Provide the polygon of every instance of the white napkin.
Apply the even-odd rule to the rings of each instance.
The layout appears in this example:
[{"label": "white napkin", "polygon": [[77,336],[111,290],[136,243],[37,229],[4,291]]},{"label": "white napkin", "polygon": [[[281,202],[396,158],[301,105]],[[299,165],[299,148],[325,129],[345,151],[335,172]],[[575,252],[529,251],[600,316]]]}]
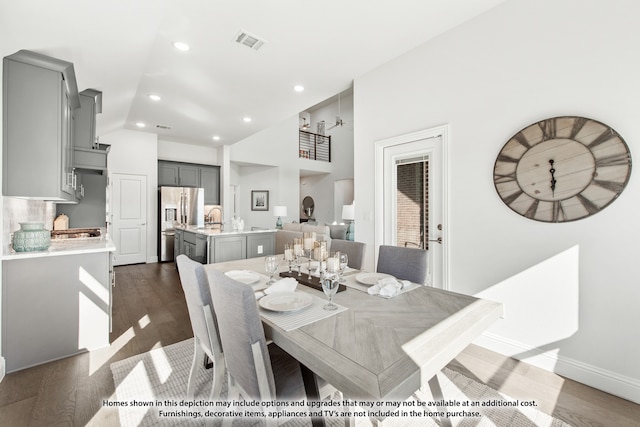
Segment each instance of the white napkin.
[{"label": "white napkin", "polygon": [[297,286],[297,282],[295,278],[291,277],[287,277],[279,280],[274,283],[264,290],[264,294],[269,294],[279,292],[294,292]]},{"label": "white napkin", "polygon": [[374,285],[368,288],[367,292],[371,295],[378,295],[385,298],[390,298],[395,296],[400,293],[402,289],[410,284],[410,282],[405,280],[398,280],[395,278],[391,277],[389,278],[381,279]]}]

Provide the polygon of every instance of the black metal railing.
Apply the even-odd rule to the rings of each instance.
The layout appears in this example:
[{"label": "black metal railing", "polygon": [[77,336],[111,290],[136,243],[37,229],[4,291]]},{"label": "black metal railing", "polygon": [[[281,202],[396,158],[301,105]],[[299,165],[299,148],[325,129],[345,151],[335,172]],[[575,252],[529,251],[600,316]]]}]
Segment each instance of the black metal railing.
[{"label": "black metal railing", "polygon": [[301,130],[299,132],[299,157],[304,158],[321,161],[331,162],[331,136],[321,135]]}]

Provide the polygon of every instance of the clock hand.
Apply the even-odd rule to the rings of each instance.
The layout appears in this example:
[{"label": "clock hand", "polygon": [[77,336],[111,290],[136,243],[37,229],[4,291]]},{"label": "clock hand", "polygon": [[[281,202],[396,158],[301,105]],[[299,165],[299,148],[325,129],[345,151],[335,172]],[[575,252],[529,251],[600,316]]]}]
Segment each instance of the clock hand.
[{"label": "clock hand", "polygon": [[550,171],[551,175],[551,185],[550,185],[552,192],[552,197],[555,197],[554,193],[557,180],[556,180],[554,175],[556,170],[555,171],[554,165],[554,161],[555,160],[551,159],[549,161],[551,167],[549,171]]}]

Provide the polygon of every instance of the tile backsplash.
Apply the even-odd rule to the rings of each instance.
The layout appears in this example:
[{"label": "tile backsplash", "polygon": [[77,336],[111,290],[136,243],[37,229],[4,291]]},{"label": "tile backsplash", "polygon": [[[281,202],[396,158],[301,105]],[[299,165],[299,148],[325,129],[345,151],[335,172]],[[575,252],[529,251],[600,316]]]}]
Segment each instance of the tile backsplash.
[{"label": "tile backsplash", "polygon": [[11,243],[12,233],[20,229],[20,222],[40,222],[44,223],[45,229],[51,230],[53,227],[53,223],[56,213],[56,207],[55,203],[46,201],[24,199],[9,197],[3,197],[3,218],[2,247],[3,253],[8,253]]}]

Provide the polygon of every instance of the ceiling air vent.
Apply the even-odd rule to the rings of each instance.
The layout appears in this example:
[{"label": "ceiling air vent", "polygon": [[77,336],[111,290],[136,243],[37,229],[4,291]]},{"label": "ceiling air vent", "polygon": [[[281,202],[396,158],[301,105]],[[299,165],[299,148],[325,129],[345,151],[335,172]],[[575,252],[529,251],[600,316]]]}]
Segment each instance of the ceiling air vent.
[{"label": "ceiling air vent", "polygon": [[166,130],[171,130],[171,127],[166,125],[157,124],[156,127],[156,128]]},{"label": "ceiling air vent", "polygon": [[248,47],[256,51],[260,49],[266,42],[265,40],[258,37],[245,31],[241,30],[235,37],[235,41],[240,44]]}]

